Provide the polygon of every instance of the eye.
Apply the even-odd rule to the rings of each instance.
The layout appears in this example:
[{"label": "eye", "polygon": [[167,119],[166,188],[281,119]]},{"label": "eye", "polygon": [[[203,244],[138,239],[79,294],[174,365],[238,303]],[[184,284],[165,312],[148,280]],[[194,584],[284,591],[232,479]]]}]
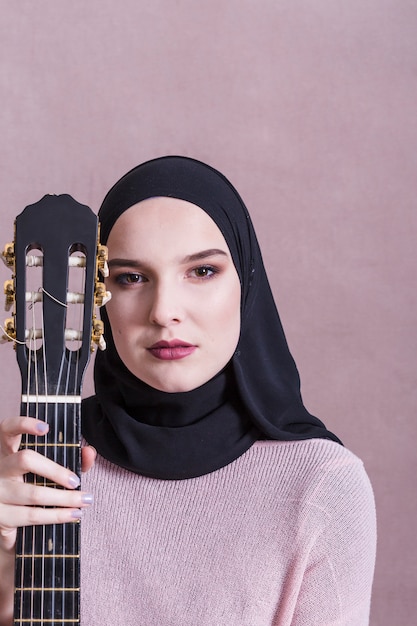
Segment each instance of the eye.
[{"label": "eye", "polygon": [[208,265],[203,265],[205,266],[200,266],[196,268],[195,268],[191,271],[191,275],[197,278],[204,279],[208,279],[213,277],[219,272],[218,268]]},{"label": "eye", "polygon": [[141,283],[146,281],[145,277],[138,273],[124,273],[117,275],[115,278],[115,282],[122,285],[129,285]]}]

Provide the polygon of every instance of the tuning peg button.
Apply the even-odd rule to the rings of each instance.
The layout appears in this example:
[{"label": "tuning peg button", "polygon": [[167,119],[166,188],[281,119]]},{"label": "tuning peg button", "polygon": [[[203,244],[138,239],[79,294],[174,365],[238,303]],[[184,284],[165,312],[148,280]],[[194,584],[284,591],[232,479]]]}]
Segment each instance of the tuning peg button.
[{"label": "tuning peg button", "polygon": [[99,244],[97,248],[97,265],[98,269],[104,277],[108,277],[109,271],[107,262],[108,258],[108,250],[106,246]]},{"label": "tuning peg button", "polygon": [[7,310],[8,312],[13,305],[15,301],[15,291],[14,282],[11,278],[10,280],[6,280],[4,284],[4,294],[6,295],[5,308],[6,312]]},{"label": "tuning peg button", "polygon": [[16,339],[16,332],[15,327],[14,318],[7,318],[4,323],[4,328],[1,329],[5,332],[1,338],[1,342],[8,341],[15,341]]},{"label": "tuning peg button", "polygon": [[14,268],[15,260],[14,245],[13,241],[12,243],[7,243],[4,247],[4,249],[2,253],[2,258],[6,266],[10,268]]},{"label": "tuning peg button", "polygon": [[99,308],[106,304],[111,298],[111,294],[110,292],[106,290],[105,284],[101,282],[97,282],[95,288],[95,303]]}]

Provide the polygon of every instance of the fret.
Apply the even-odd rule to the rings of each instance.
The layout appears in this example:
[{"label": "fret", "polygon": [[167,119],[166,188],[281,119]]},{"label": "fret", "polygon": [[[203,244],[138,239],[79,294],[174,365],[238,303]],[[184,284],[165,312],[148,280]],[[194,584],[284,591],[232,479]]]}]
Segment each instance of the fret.
[{"label": "fret", "polygon": [[26,619],[22,618],[15,618],[14,623],[17,624],[56,624],[59,626],[59,624],[79,624],[80,622],[79,616],[72,619],[65,618],[57,619],[48,619],[44,617],[39,618],[31,617],[27,617]]},{"label": "fret", "polygon": [[62,591],[69,592],[78,591],[81,589],[78,587],[16,587],[16,591],[21,591],[19,592],[26,591]]},{"label": "fret", "polygon": [[39,404],[81,404],[81,396],[77,395],[51,395],[43,394],[39,395],[31,394],[23,394],[21,400],[23,404],[34,404],[35,406]]},{"label": "fret", "polygon": [[22,554],[16,555],[16,559],[45,559],[49,558],[54,559],[79,559],[81,554],[35,554],[29,553],[31,554]]}]

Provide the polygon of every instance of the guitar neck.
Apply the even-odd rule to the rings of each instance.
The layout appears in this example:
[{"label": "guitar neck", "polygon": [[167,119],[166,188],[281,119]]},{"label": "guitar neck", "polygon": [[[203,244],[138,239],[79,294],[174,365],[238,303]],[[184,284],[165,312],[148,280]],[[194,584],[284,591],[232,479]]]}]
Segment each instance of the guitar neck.
[{"label": "guitar neck", "polygon": [[[98,275],[108,276],[107,251],[98,241],[99,227],[97,217],[88,207],[77,202],[67,194],[57,196],[47,195],[35,204],[27,206],[15,219],[15,241],[6,245],[2,257],[12,272],[12,279],[5,283],[7,311],[13,306],[12,317],[5,321],[6,337],[14,342],[22,383],[22,401],[21,414],[41,419],[50,425],[46,437],[23,436],[22,447],[32,449],[80,475],[80,396],[84,372],[90,357],[92,341],[104,350],[103,326],[94,313],[94,307],[103,305],[110,296]],[[79,600],[80,574],[80,524],[75,522],[62,525],[34,526],[18,529],[16,560],[14,625],[45,624],[56,626],[80,623]],[[49,483],[39,476],[27,475],[26,480],[35,485],[58,489],[63,487]]]},{"label": "guitar neck", "polygon": [[[26,624],[45,624],[57,626],[80,623],[80,523],[68,523],[57,525],[19,527],[16,548],[15,600],[14,626]],[[80,408],[79,397],[51,397],[48,402],[38,402],[32,405],[22,401],[21,413],[35,416],[49,423],[49,431],[46,437],[25,436],[21,447],[36,450],[80,476]],[[57,488],[62,488],[38,476],[29,474],[26,481],[34,484]],[[61,399],[65,402],[56,402]]]}]

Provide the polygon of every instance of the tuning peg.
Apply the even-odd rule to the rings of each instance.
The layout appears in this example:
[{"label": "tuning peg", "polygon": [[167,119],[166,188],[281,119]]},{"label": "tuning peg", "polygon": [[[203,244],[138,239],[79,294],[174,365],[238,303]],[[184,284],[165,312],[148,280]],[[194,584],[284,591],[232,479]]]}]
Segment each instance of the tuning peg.
[{"label": "tuning peg", "polygon": [[97,247],[97,268],[101,273],[103,277],[108,277],[109,271],[107,262],[108,258],[108,247],[100,244]]},{"label": "tuning peg", "polygon": [[94,351],[94,344],[98,346],[100,350],[106,350],[106,344],[104,338],[104,323],[100,320],[94,318],[92,329],[92,351]]},{"label": "tuning peg", "polygon": [[106,304],[111,298],[111,294],[110,292],[106,290],[105,284],[101,282],[97,282],[95,288],[95,303],[99,308]]},{"label": "tuning peg", "polygon": [[4,284],[4,294],[6,295],[5,308],[6,312],[7,310],[8,312],[13,305],[15,300],[15,294],[14,281],[10,279],[11,280],[6,280]]},{"label": "tuning peg", "polygon": [[6,244],[2,253],[2,258],[6,266],[10,268],[14,268],[15,260],[14,245],[13,241],[12,243],[8,243]]},{"label": "tuning peg", "polygon": [[16,339],[16,332],[15,327],[14,318],[7,318],[5,321],[4,326],[5,327],[1,329],[5,332],[1,338],[2,343],[3,342],[8,341],[15,341]]}]

